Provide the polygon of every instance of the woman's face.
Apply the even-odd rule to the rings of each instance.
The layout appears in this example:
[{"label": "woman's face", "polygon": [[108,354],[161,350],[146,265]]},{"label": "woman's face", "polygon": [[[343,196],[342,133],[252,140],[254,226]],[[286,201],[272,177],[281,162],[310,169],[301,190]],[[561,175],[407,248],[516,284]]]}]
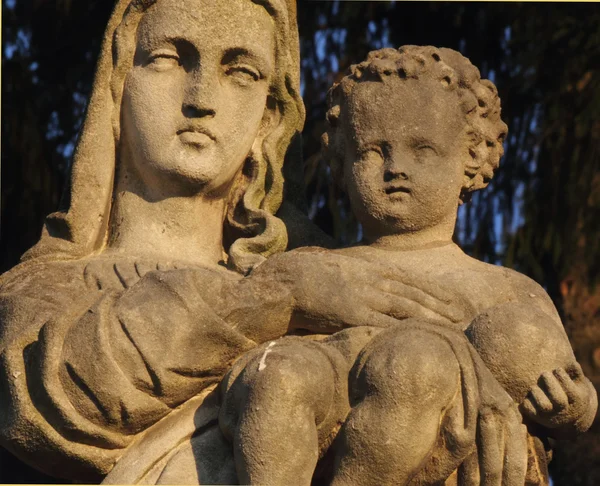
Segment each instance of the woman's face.
[{"label": "woman's face", "polygon": [[124,150],[146,186],[156,188],[161,194],[167,188],[173,193],[189,192],[217,196],[228,187],[245,160],[260,132],[275,61],[274,21],[265,8],[248,0],[160,0],[143,17],[138,28],[134,65],[126,78],[123,97],[122,119]]}]

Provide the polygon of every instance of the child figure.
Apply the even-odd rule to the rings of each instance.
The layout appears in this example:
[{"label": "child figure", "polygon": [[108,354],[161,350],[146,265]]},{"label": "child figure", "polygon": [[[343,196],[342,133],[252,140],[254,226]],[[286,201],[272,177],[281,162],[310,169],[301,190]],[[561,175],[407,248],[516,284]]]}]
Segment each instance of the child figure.
[{"label": "child figure", "polygon": [[[457,467],[459,484],[488,484],[521,485],[525,482],[527,450],[524,422],[529,432],[530,450],[532,437],[567,437],[590,427],[598,405],[595,392],[576,361],[556,311],[544,290],[524,275],[468,257],[452,241],[458,206],[489,183],[501,157],[507,128],[500,118],[500,101],[493,83],[480,79],[479,71],[458,52],[430,47],[407,46],[373,52],[329,92],[328,129],[322,140],[334,177],[348,194],[354,214],[361,223],[367,245],[331,251],[316,249],[292,252],[271,258],[265,265],[297,263],[317,252],[341,265],[357,259],[390,266],[388,271],[400,273],[409,285],[373,282],[390,294],[420,302],[413,313],[398,314],[379,301],[379,312],[360,325],[325,338],[287,337],[263,345],[237,362],[221,385],[223,401],[220,419],[221,429],[232,442],[240,482],[256,484],[310,484],[319,458],[329,458],[331,484],[442,484]],[[319,328],[306,313],[306,329]]]}]

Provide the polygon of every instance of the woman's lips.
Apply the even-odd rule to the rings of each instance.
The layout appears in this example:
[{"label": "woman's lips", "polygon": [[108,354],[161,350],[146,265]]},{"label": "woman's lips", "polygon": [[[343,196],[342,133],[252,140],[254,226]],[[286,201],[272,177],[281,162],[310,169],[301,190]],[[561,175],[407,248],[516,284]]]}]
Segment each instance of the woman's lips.
[{"label": "woman's lips", "polygon": [[214,141],[213,137],[206,133],[201,131],[193,131],[185,130],[187,131],[182,131],[178,134],[181,141],[184,143],[200,147],[204,147],[208,145]]}]

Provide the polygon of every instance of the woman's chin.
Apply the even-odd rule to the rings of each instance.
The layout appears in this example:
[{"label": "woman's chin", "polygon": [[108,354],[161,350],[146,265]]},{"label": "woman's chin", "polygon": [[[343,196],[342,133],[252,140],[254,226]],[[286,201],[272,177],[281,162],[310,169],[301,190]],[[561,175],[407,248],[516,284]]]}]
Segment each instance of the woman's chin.
[{"label": "woman's chin", "polygon": [[168,197],[188,197],[210,192],[213,185],[212,183],[218,175],[214,169],[207,168],[203,170],[202,166],[194,165],[192,161],[188,159],[185,164],[160,165],[152,164],[144,179],[146,188],[148,189],[152,188],[150,192],[156,195],[160,195],[160,199]]},{"label": "woman's chin", "polygon": [[217,199],[226,198],[229,194],[232,182],[229,177],[223,177],[223,174],[217,174],[207,171],[202,171],[197,169],[195,170],[178,170],[171,173],[169,178],[172,189],[173,196],[205,196],[211,199]]}]

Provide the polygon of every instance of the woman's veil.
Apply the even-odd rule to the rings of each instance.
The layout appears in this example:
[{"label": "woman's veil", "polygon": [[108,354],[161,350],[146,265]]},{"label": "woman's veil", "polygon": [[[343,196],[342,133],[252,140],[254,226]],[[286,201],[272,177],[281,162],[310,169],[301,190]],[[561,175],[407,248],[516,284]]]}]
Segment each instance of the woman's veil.
[{"label": "woman's veil", "polygon": [[[118,0],[108,25],[102,45],[95,78],[83,125],[76,146],[72,162],[70,180],[63,196],[61,209],[46,218],[40,241],[22,257],[22,262],[77,259],[100,251],[106,242],[113,194],[117,150],[114,123],[118,126],[120,97],[115,99],[113,82],[114,62],[118,53],[116,42],[120,33],[120,27],[130,8],[140,4],[155,2],[140,0]],[[300,134],[304,120],[304,110],[299,94],[300,75],[299,70],[299,45],[296,18],[296,0],[251,0],[268,8],[274,3],[283,3],[282,10],[287,10],[286,28],[287,56],[291,62],[286,67],[288,73],[287,80],[293,84],[290,88],[297,99],[297,113],[291,123],[293,130]],[[300,164],[302,160],[287,160],[286,164]],[[300,153],[296,150],[293,158],[298,159]]]}]

